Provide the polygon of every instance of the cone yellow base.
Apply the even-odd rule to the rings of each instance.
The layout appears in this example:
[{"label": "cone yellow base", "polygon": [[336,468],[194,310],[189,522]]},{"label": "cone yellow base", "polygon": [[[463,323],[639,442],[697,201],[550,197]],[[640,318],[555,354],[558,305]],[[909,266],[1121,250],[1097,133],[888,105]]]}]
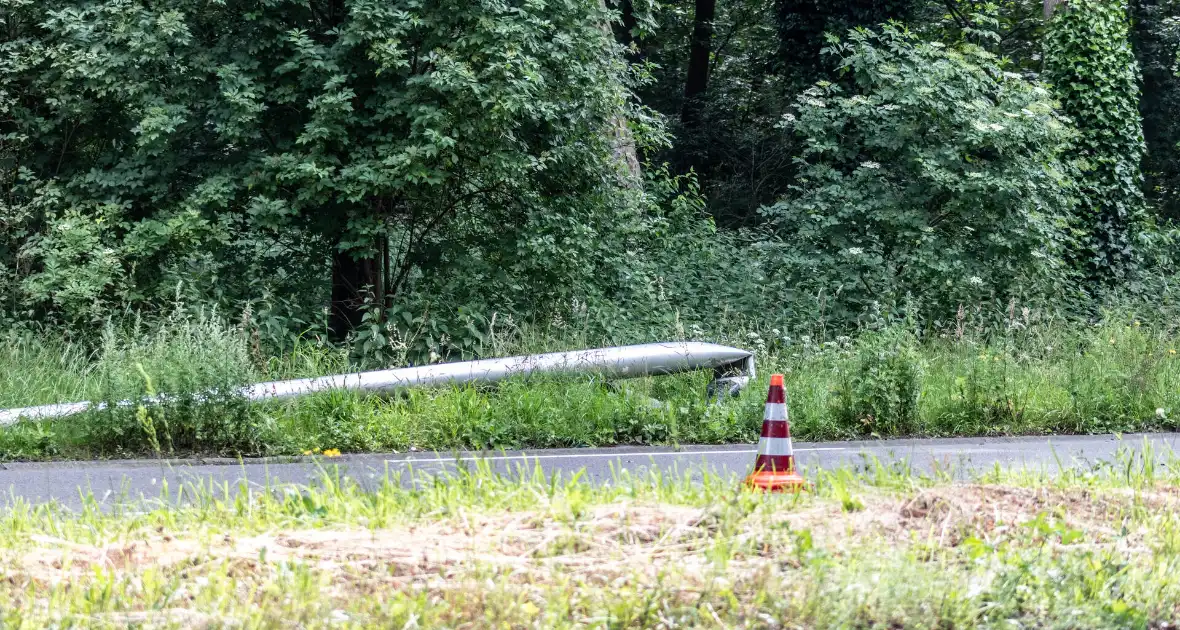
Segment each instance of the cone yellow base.
[{"label": "cone yellow base", "polygon": [[751,489],[769,492],[786,492],[797,493],[806,490],[806,481],[795,471],[758,471],[746,478],[745,485]]}]

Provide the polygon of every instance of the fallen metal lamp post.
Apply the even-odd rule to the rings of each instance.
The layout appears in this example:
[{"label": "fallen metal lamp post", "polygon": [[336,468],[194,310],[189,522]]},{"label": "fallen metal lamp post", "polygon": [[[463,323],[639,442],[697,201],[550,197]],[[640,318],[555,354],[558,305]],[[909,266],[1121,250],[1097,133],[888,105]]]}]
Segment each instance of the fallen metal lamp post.
[{"label": "fallen metal lamp post", "polygon": [[[342,390],[372,393],[389,393],[406,388],[450,385],[495,383],[509,378],[539,374],[567,375],[592,374],[612,379],[629,378],[712,369],[714,376],[708,387],[708,396],[735,395],[755,377],[754,353],[732,347],[700,342],[669,342],[451,363],[254,384],[238,390],[238,394],[251,401],[283,400],[319,392]],[[0,410],[0,426],[13,424],[22,419],[43,419],[70,416],[92,409],[102,409],[104,405],[78,402],[5,410]],[[148,402],[159,402],[166,399],[158,397]],[[137,403],[127,401],[119,404],[130,406]]]}]

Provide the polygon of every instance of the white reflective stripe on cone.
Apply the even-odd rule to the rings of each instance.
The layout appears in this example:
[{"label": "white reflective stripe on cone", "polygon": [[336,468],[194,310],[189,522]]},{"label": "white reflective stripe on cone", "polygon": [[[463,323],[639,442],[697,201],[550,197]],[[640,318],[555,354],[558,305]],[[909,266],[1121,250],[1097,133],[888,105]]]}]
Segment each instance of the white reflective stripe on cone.
[{"label": "white reflective stripe on cone", "polygon": [[764,420],[779,421],[784,421],[788,419],[788,413],[786,404],[781,403],[767,403],[765,409]]},{"label": "white reflective stripe on cone", "polygon": [[761,437],[759,443],[758,454],[763,455],[793,455],[793,448],[790,438],[771,438]]}]

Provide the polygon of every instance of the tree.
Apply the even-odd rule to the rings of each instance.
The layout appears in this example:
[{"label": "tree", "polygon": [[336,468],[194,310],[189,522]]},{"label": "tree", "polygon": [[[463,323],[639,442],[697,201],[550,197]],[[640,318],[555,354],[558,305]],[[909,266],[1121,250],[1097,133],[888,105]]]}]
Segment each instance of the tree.
[{"label": "tree", "polygon": [[970,42],[1008,60],[1010,70],[1023,72],[1031,78],[1036,76],[1041,68],[1042,41],[1045,28],[1044,5],[1024,0],[943,0],[927,3],[923,10],[916,12],[914,28],[929,37],[946,42]]},{"label": "tree", "polygon": [[[782,114],[797,92],[825,72],[820,53],[826,32],[838,35],[856,26],[877,24],[890,19],[904,19],[911,16],[913,0],[860,0],[836,3],[810,0],[746,0],[718,5],[714,0],[696,0],[672,5],[668,12],[673,19],[686,14],[690,5],[692,17],[687,49],[667,47],[660,62],[676,66],[676,78],[683,82],[683,98],[677,103],[680,123],[673,158],[683,171],[695,170],[710,200],[710,208],[722,226],[738,227],[757,223],[757,208],[779,196],[795,173],[789,158],[794,147],[778,125]],[[680,37],[679,25],[672,23],[667,39]],[[674,51],[684,59],[669,59]],[[677,113],[668,106],[662,112]]]},{"label": "tree", "polygon": [[[370,290],[376,302],[393,301],[424,275],[458,273],[452,257],[477,234],[511,249],[530,239],[564,239],[555,226],[542,228],[533,218],[554,203],[593,232],[617,205],[612,141],[631,106],[620,49],[601,28],[611,17],[600,4],[575,1],[451,3],[361,0],[264,0],[216,5],[184,0],[148,5],[107,0],[59,9],[35,1],[24,5],[19,37],[4,49],[3,81],[18,94],[10,111],[16,133],[31,140],[19,150],[35,187],[22,202],[40,213],[22,224],[33,234],[21,247],[38,267],[24,285],[31,299],[61,299],[77,281],[68,271],[81,265],[95,267],[73,311],[96,299],[138,302],[162,296],[199,261],[226,282],[238,281],[246,270],[228,268],[228,244],[244,229],[257,241],[280,245],[269,269],[249,268],[250,273],[285,273],[301,267],[324,277],[330,260],[334,328],[341,334],[359,323]],[[537,299],[561,290],[547,277]]]},{"label": "tree", "polygon": [[1134,266],[1134,243],[1144,214],[1140,164],[1146,147],[1138,108],[1139,80],[1138,66],[1129,41],[1129,28],[1125,3],[1102,0],[1071,0],[1054,11],[1045,43],[1045,79],[1052,84],[1063,110],[1079,131],[1073,151],[1081,169],[1079,176],[1082,199],[1078,212],[1085,239],[1078,264],[1092,280],[1111,281],[1124,279]]},{"label": "tree", "polygon": [[716,0],[695,0],[695,7],[688,65],[685,83],[683,104],[681,114],[681,122],[687,128],[691,129],[699,125],[703,99],[708,87],[709,71],[709,64],[712,51],[713,23],[716,11]]}]

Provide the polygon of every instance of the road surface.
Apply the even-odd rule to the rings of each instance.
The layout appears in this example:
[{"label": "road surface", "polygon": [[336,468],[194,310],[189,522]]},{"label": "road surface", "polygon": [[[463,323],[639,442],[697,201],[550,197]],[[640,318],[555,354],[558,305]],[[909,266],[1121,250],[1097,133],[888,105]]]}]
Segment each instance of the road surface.
[{"label": "road surface", "polygon": [[[539,466],[547,472],[573,473],[583,469],[587,479],[598,481],[610,479],[620,468],[640,472],[653,468],[686,475],[705,470],[735,477],[747,473],[754,461],[755,445],[723,446],[687,446],[678,448],[628,447],[490,453],[425,453],[348,455],[331,459],[297,458],[262,460],[132,460],[89,462],[17,463],[0,464],[0,506],[20,501],[32,504],[56,503],[68,509],[78,509],[88,494],[105,507],[159,497],[166,481],[174,497],[179,486],[192,484],[237,490],[244,483],[252,487],[316,483],[326,466],[338,466],[340,474],[371,488],[392,473],[402,472],[403,483],[413,475],[446,473],[483,459],[495,471],[507,473]],[[945,471],[962,478],[997,466],[1028,468],[1053,472],[1062,467],[1088,467],[1115,460],[1119,449],[1138,450],[1148,443],[1157,459],[1167,460],[1180,444],[1180,433],[1139,435],[1058,436],[1054,437],[919,439],[794,444],[797,458],[803,469],[861,466],[875,458],[884,463],[908,466],[917,472]]]}]

